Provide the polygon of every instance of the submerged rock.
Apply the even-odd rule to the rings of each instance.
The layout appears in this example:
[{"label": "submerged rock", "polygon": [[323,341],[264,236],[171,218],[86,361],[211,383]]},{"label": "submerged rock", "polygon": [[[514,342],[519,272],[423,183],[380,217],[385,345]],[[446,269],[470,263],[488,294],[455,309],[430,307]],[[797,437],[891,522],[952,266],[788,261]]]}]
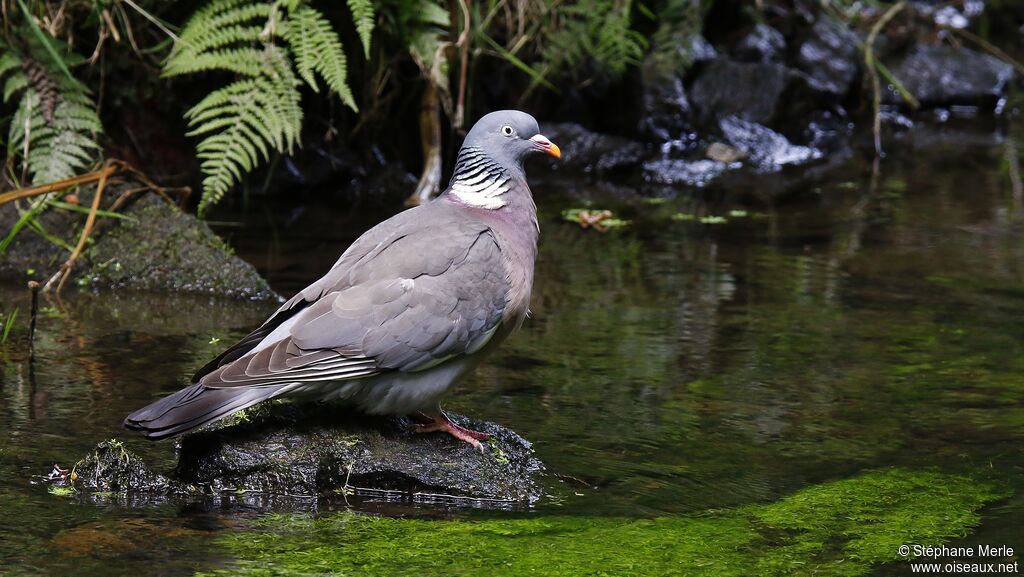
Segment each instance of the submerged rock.
[{"label": "submerged rock", "polygon": [[404,420],[363,417],[328,405],[302,406],[289,403],[270,404],[234,417],[231,423],[185,436],[180,443],[177,466],[165,475],[154,472],[116,441],[101,442],[95,451],[76,465],[73,486],[87,490],[156,495],[210,495],[246,493],[292,497],[359,495],[419,501],[446,501],[470,504],[531,503],[540,498],[542,490],[536,479],[545,467],[535,456],[530,443],[512,431],[496,424],[450,415],[457,423],[492,435],[483,453],[444,433],[415,434]]},{"label": "submerged rock", "polygon": [[750,163],[760,170],[768,172],[779,170],[783,165],[802,164],[819,158],[823,155],[819,150],[805,146],[791,144],[786,137],[764,126],[735,117],[728,117],[719,124],[723,134],[729,143],[746,154]]},{"label": "submerged rock", "polygon": [[[970,104],[991,106],[1005,94],[1014,75],[1013,66],[992,56],[965,48],[958,49],[946,46],[918,46],[892,68],[894,75],[923,105]],[[891,89],[883,95],[887,103],[900,103],[902,98]]]},{"label": "submerged rock", "polygon": [[643,167],[645,180],[655,184],[675,185],[682,184],[697,187],[704,187],[721,174],[729,165],[725,163],[710,159],[694,160],[672,159],[663,159],[646,162]]}]

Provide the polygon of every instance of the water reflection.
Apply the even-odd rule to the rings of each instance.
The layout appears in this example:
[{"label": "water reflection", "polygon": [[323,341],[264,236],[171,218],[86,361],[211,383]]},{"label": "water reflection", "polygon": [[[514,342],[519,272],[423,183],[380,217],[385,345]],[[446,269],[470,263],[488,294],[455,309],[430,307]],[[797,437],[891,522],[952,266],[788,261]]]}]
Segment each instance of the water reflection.
[{"label": "water reflection", "polygon": [[[551,482],[556,496],[540,507],[538,514],[670,515],[771,500],[820,481],[893,465],[988,471],[1021,494],[1024,366],[1024,222],[1016,136],[970,143],[970,139],[936,135],[940,149],[887,159],[879,171],[855,161],[828,176],[790,185],[791,195],[767,199],[746,188],[716,188],[662,202],[603,197],[599,189],[568,193],[565,189],[590,185],[564,177],[535,188],[545,217],[532,316],[523,330],[450,401],[449,408],[507,424],[532,440],[551,469],[585,485]],[[40,324],[35,365],[25,363],[23,333],[0,350],[0,542],[0,563],[77,574],[101,573],[99,560],[138,560],[124,568],[158,566],[173,575],[216,564],[218,553],[202,545],[204,538],[247,519],[237,507],[216,515],[168,506],[148,510],[104,509],[59,499],[28,482],[55,462],[67,465],[104,437],[124,436],[118,425],[126,412],[178,387],[198,365],[264,318],[275,304],[114,293],[71,296],[63,306],[50,308]],[[332,228],[330,210],[307,210],[293,226],[299,233],[268,248],[263,224],[233,233],[238,252],[257,263],[273,258],[278,288],[287,293],[318,274],[362,227]],[[558,221],[556,215],[584,198],[633,219],[632,229],[601,234]],[[147,539],[125,538],[125,526],[149,535],[180,536],[184,564],[159,552]],[[1004,528],[1024,511],[1019,497],[989,512],[985,527]],[[131,447],[157,464],[172,462],[172,446],[130,439]],[[4,288],[3,304],[27,309],[27,291]],[[672,217],[678,214],[724,217],[717,225]],[[402,509],[397,513],[432,515],[438,511]],[[191,529],[197,518],[217,520]]]}]

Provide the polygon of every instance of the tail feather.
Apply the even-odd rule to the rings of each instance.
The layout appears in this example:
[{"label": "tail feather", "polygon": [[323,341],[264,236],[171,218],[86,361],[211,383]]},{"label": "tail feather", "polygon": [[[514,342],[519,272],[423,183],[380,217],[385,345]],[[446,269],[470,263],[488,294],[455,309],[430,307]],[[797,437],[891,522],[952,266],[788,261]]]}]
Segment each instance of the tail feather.
[{"label": "tail feather", "polygon": [[284,385],[255,386],[231,388],[207,388],[200,384],[194,384],[132,413],[124,421],[124,426],[129,429],[140,431],[149,439],[157,440],[178,435],[198,428],[275,396],[280,392]]}]

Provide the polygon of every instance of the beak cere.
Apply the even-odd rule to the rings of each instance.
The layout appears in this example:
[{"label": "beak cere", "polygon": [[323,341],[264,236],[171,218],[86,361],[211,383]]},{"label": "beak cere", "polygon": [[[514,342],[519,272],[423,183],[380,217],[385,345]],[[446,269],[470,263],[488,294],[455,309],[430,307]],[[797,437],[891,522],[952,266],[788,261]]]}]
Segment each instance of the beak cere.
[{"label": "beak cere", "polygon": [[556,158],[560,158],[561,155],[560,148],[543,135],[537,134],[530,139],[536,149],[544,152],[547,154]]}]

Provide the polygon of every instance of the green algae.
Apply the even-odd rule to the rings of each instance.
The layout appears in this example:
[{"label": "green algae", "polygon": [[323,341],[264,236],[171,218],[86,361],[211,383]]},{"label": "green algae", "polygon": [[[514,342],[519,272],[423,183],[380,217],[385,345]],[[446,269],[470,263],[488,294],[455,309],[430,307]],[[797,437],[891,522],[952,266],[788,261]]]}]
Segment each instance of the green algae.
[{"label": "green algae", "polygon": [[252,531],[233,534],[221,540],[240,560],[210,575],[426,575],[443,566],[447,575],[480,576],[628,576],[701,575],[720,577],[756,574],[761,576],[808,575],[851,577],[868,573],[875,565],[900,559],[896,549],[903,543],[939,544],[964,535],[979,522],[978,510],[987,503],[1005,497],[1007,492],[993,483],[965,476],[937,472],[889,469],[813,486],[770,504],[749,505],[700,515],[651,518],[549,516],[462,521],[370,517],[347,512],[323,516],[271,514],[259,519]]}]

